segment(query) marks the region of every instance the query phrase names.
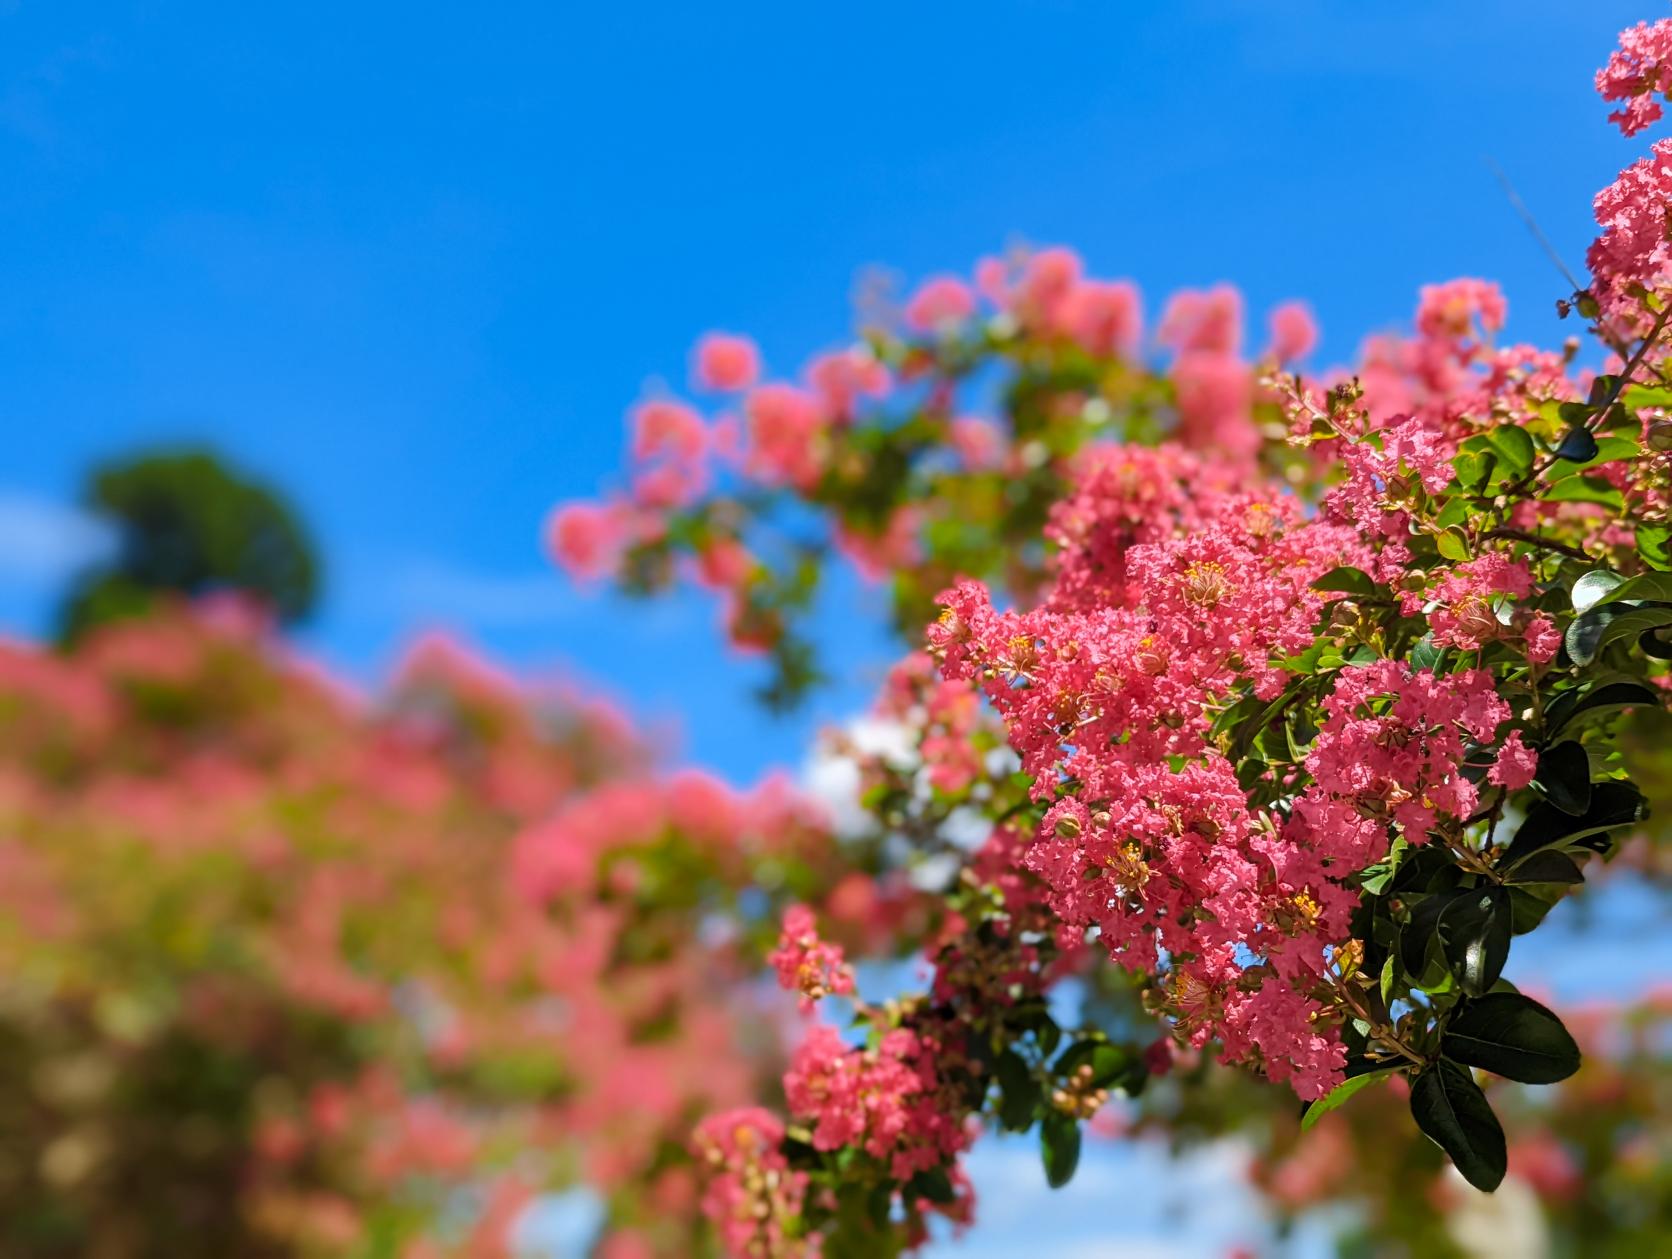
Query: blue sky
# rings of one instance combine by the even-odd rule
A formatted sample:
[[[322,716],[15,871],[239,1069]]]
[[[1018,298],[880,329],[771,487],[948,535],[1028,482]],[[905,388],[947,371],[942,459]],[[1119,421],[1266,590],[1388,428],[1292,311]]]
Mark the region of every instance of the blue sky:
[[[288,488],[317,528],[330,561],[329,596],[306,641],[339,665],[371,677],[418,623],[448,622],[527,668],[566,661],[648,713],[679,714],[688,753],[738,777],[796,756],[816,722],[860,704],[888,649],[860,630],[851,588],[832,596],[825,628],[851,681],[795,722],[766,720],[745,699],[753,671],[718,648],[705,602],[627,609],[569,591],[537,554],[536,525],[554,500],[590,493],[619,466],[622,412],[649,382],[683,383],[690,341],[708,326],[751,330],[785,371],[846,332],[854,277],[878,264],[908,276],[955,268],[1017,239],[1075,244],[1099,272],[1135,276],[1156,305],[1169,287],[1234,279],[1258,312],[1292,295],[1315,303],[1332,357],[1409,313],[1419,283],[1466,272],[1499,277],[1510,292],[1516,334],[1552,336],[1559,282],[1510,211],[1483,159],[1499,161],[1570,258],[1589,239],[1588,198],[1635,149],[1608,130],[1588,82],[1621,25],[1654,9],[1610,2],[1370,6],[1311,3],[762,4],[243,5],[12,0],[0,17],[0,628],[37,629],[77,542],[59,516],[90,459],[160,441],[207,440]]]
[[[339,666],[371,678],[419,624],[447,623],[527,669],[567,662],[647,714],[678,715],[687,754],[739,778],[800,758],[814,725],[860,705],[887,654],[868,595],[845,585],[829,600],[823,629],[848,680],[795,721],[772,722],[746,699],[754,669],[725,655],[700,599],[639,608],[576,594],[542,562],[535,531],[553,501],[591,493],[619,466],[622,412],[650,381],[681,385],[691,340],[709,326],[753,331],[776,367],[789,371],[849,328],[848,295],[861,269],[882,264],[907,277],[957,269],[1016,240],[1076,245],[1097,272],[1138,279],[1154,312],[1168,288],[1234,279],[1257,314],[1290,296],[1310,299],[1325,329],[1324,359],[1345,358],[1364,333],[1405,319],[1421,283],[1467,273],[1500,279],[1511,298],[1513,336],[1554,341],[1560,281],[1511,211],[1486,161],[1500,163],[1571,263],[1590,239],[1589,197],[1643,147],[1613,135],[1589,86],[1619,27],[1665,9],[1610,0],[1363,5],[1311,2],[775,4],[254,5],[0,0],[0,630],[35,632],[88,537],[68,507],[89,460],[161,441],[206,440],[286,487],[316,527],[329,561],[329,595],[305,642]],[[1038,1241],[1044,1218],[1072,1256],[1219,1254],[1248,1224],[1220,1165],[1185,1209],[1198,1223],[1181,1236],[1164,1207],[1194,1181],[1123,1149],[1094,1157],[1073,1190],[1047,1199],[1029,1151],[995,1144],[976,1163],[991,1207],[964,1254],[1017,1254]]]

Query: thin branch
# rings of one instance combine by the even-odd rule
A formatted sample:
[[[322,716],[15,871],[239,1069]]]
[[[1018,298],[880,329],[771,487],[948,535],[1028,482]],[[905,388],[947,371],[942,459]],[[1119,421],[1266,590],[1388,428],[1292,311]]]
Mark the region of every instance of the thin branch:
[[[1567,283],[1571,292],[1578,292],[1584,288],[1564,261],[1537,222],[1500,165],[1490,156],[1486,156],[1483,160],[1495,175],[1512,207]]]
[[[1522,542],[1533,546],[1563,554],[1587,563],[1591,562],[1591,556],[1580,547],[1559,541],[1537,533],[1510,527],[1497,527],[1487,532],[1484,536],[1488,539],[1498,539]]]

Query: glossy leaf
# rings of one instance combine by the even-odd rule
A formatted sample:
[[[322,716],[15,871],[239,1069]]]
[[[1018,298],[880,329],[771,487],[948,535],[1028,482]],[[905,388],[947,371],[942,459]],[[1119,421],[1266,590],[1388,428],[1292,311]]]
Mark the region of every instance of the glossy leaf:
[[[1672,573],[1650,572],[1630,579],[1611,589],[1598,603],[1613,603],[1626,601],[1647,602],[1672,602]]]
[[[1571,593],[1572,606],[1576,613],[1582,613],[1594,606],[1626,580],[1618,574],[1605,569],[1597,569],[1584,574],[1575,581]]]
[[[1582,714],[1602,709],[1635,706],[1659,706],[1662,702],[1661,694],[1643,683],[1632,681],[1615,681],[1582,692],[1577,690],[1565,692],[1550,704],[1546,712],[1546,724],[1552,735],[1558,734],[1574,719]]]
[[[1507,1152],[1503,1130],[1486,1098],[1464,1067],[1442,1059],[1421,1073],[1413,1083],[1410,1100],[1412,1114],[1420,1130],[1443,1149],[1466,1180],[1477,1188],[1490,1193],[1501,1183],[1507,1169]]]
[[[1555,453],[1559,458],[1577,463],[1586,463],[1596,458],[1598,451],[1597,440],[1588,428],[1576,427],[1568,432],[1556,448]]]
[[[1447,963],[1463,992],[1472,997],[1486,993],[1498,979],[1509,952],[1512,921],[1509,894],[1500,886],[1483,886],[1458,895],[1447,904],[1438,919],[1437,930]]]
[[[1466,1004],[1452,1016],[1442,1037],[1441,1050],[1446,1057],[1522,1083],[1549,1084],[1566,1078],[1578,1070],[1581,1060],[1579,1048],[1558,1017],[1545,1006],[1517,992],[1490,993]]]
[[[1589,758],[1583,746],[1576,741],[1564,741],[1547,749],[1539,755],[1535,785],[1550,802],[1563,811],[1573,815],[1582,815],[1589,806],[1592,793]]]
[[[1593,784],[1591,803],[1584,814],[1576,817],[1547,802],[1541,802],[1530,810],[1500,862],[1503,866],[1512,866],[1534,853],[1558,844],[1571,844],[1635,823],[1644,816],[1645,802],[1641,792],[1632,783],[1613,781]]]
[[[1505,876],[1506,883],[1516,885],[1550,884],[1555,885],[1570,885],[1584,881],[1583,871],[1571,855],[1556,849],[1546,849],[1531,855],[1508,871]]]

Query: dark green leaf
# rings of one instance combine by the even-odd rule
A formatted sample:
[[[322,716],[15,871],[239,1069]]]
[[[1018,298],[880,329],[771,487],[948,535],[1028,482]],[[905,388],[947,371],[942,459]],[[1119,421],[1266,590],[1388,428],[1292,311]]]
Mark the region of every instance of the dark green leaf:
[[[1012,1049],[1006,1049],[999,1057],[995,1066],[995,1073],[1001,1092],[999,1115],[1001,1126],[1010,1131],[1025,1131],[1033,1122],[1041,1095],[1041,1088],[1024,1059]]]
[[[1501,887],[1493,885],[1472,889],[1453,898],[1439,915],[1437,929],[1448,965],[1463,992],[1472,997],[1486,993],[1498,979],[1509,952],[1512,922],[1509,894]]]
[[[1587,428],[1577,427],[1568,431],[1554,453],[1560,458],[1577,463],[1587,463],[1598,455],[1598,445],[1596,439]]]
[[[1430,942],[1434,938],[1440,915],[1459,893],[1454,890],[1432,894],[1415,903],[1410,911],[1409,920],[1401,926],[1399,936],[1399,951],[1401,964],[1408,976],[1415,980],[1421,977],[1426,968]]]
[[[1442,1059],[1418,1075],[1411,1089],[1411,1110],[1418,1127],[1446,1152],[1464,1178],[1472,1185],[1488,1193],[1496,1189],[1507,1171],[1507,1153],[1503,1130],[1481,1090],[1463,1067]]]
[[[1557,849],[1546,849],[1535,853],[1520,862],[1505,875],[1506,883],[1517,885],[1549,884],[1554,885],[1570,885],[1584,881],[1583,872],[1573,857]]]
[[[1631,578],[1609,591],[1599,603],[1613,603],[1625,601],[1640,602],[1672,602],[1672,573],[1650,572]]]
[[[1502,992],[1488,994],[1468,1003],[1452,1016],[1442,1037],[1441,1052],[1449,1058],[1522,1083],[1547,1085],[1569,1077],[1580,1067],[1580,1049],[1557,1016],[1543,1005],[1518,993]]]
[[[1551,703],[1546,712],[1546,724],[1552,736],[1560,733],[1567,724],[1582,713],[1599,709],[1632,706],[1660,706],[1661,694],[1642,683],[1631,681],[1618,681],[1594,687],[1584,692],[1577,690],[1564,692]]]
[[[1323,1097],[1315,1100],[1308,1105],[1302,1117],[1301,1125],[1302,1131],[1309,1130],[1325,1114],[1338,1108],[1355,1095],[1370,1085],[1382,1082],[1391,1077],[1392,1067],[1357,1075],[1347,1079]]]
[[[1575,618],[1569,625],[1565,633],[1564,642],[1568,655],[1574,664],[1584,666],[1592,663],[1601,649],[1604,634],[1616,614],[1609,608],[1593,607]]]
[[[1645,815],[1645,803],[1641,792],[1630,782],[1611,781],[1593,784],[1591,804],[1584,814],[1576,818],[1547,802],[1541,802],[1530,810],[1500,861],[1500,866],[1513,866],[1534,853],[1558,844],[1572,844],[1639,821]]]
[[[906,1194],[940,1205],[945,1205],[955,1201],[955,1194],[948,1170],[943,1165],[914,1174],[905,1186]]]
[[[1576,816],[1584,814],[1590,803],[1591,789],[1589,757],[1581,744],[1572,740],[1559,743],[1540,753],[1535,784],[1551,803],[1565,812]]]
[[[1040,1133],[1042,1157],[1047,1183],[1053,1188],[1059,1188],[1070,1182],[1077,1167],[1081,1144],[1081,1134],[1077,1120],[1054,1110],[1047,1114],[1041,1125]]]
[[[1615,641],[1639,636],[1672,624],[1672,608],[1658,607],[1640,607],[1620,612],[1611,619],[1603,633],[1598,647],[1599,651]]]

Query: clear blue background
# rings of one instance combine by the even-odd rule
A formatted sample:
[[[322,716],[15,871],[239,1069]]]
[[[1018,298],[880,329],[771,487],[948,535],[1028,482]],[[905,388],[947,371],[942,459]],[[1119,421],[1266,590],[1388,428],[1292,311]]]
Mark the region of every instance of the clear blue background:
[[[796,763],[818,721],[857,709],[888,652],[861,591],[837,589],[823,629],[848,680],[791,722],[768,720],[745,697],[756,671],[724,653],[700,598],[635,609],[572,591],[539,556],[537,524],[555,500],[594,493],[619,467],[622,412],[649,382],[683,385],[691,340],[709,326],[751,331],[784,372],[845,334],[854,278],[874,263],[908,276],[958,269],[1017,240],[1076,245],[1097,272],[1140,280],[1153,313],[1170,287],[1233,279],[1257,316],[1289,296],[1310,299],[1326,331],[1321,361],[1346,359],[1365,333],[1407,319],[1420,283],[1467,273],[1500,279],[1512,299],[1511,335],[1554,343],[1561,280],[1522,227],[1486,163],[1499,162],[1573,266],[1592,235],[1588,198],[1646,146],[1614,135],[1589,84],[1621,25],[1665,11],[1645,2],[1436,3],[990,3],[228,4],[0,2],[0,629],[37,632],[87,537],[68,507],[89,461],[160,441],[208,440],[287,488],[316,527],[329,562],[329,594],[305,644],[356,675],[373,679],[420,623],[452,623],[494,653],[531,669],[567,662],[646,715],[678,715],[687,755],[745,779],[771,763]],[[1113,1198],[1165,1201],[1120,1152],[1050,1203],[1000,1194],[971,1253],[1009,1254],[1039,1237],[1041,1211],[1086,1244],[1073,1255],[1221,1253],[1247,1216],[1202,1214],[1189,1242],[1140,1214],[1109,1235]],[[984,1155],[984,1183],[1012,1183],[1003,1146]]]
[[[524,666],[566,660],[646,712],[680,714],[688,753],[739,777],[795,755],[815,722],[859,705],[887,648],[849,628],[853,591],[832,599],[828,631],[857,680],[787,726],[763,718],[743,697],[754,672],[719,649],[705,601],[630,612],[573,594],[538,555],[537,523],[554,500],[592,493],[619,466],[622,413],[649,381],[684,384],[691,340],[708,326],[750,330],[786,372],[850,328],[848,293],[863,266],[883,264],[908,277],[957,269],[1018,239],[1075,244],[1098,272],[1138,278],[1155,308],[1170,287],[1235,279],[1257,314],[1292,295],[1311,299],[1327,332],[1323,358],[1346,358],[1364,333],[1408,318],[1419,283],[1466,272],[1499,278],[1510,292],[1514,334],[1552,338],[1560,280],[1520,225],[1484,161],[1497,160],[1574,263],[1590,236],[1588,199],[1640,146],[1614,136],[1589,85],[1618,28],[1655,10],[1645,3],[1039,3],[258,5],[20,0],[0,10],[0,627],[38,629],[72,546],[42,547],[90,459],[161,440],[208,439],[289,489],[318,530],[330,563],[328,599],[306,640],[340,665],[373,677],[417,622],[445,620]]]

